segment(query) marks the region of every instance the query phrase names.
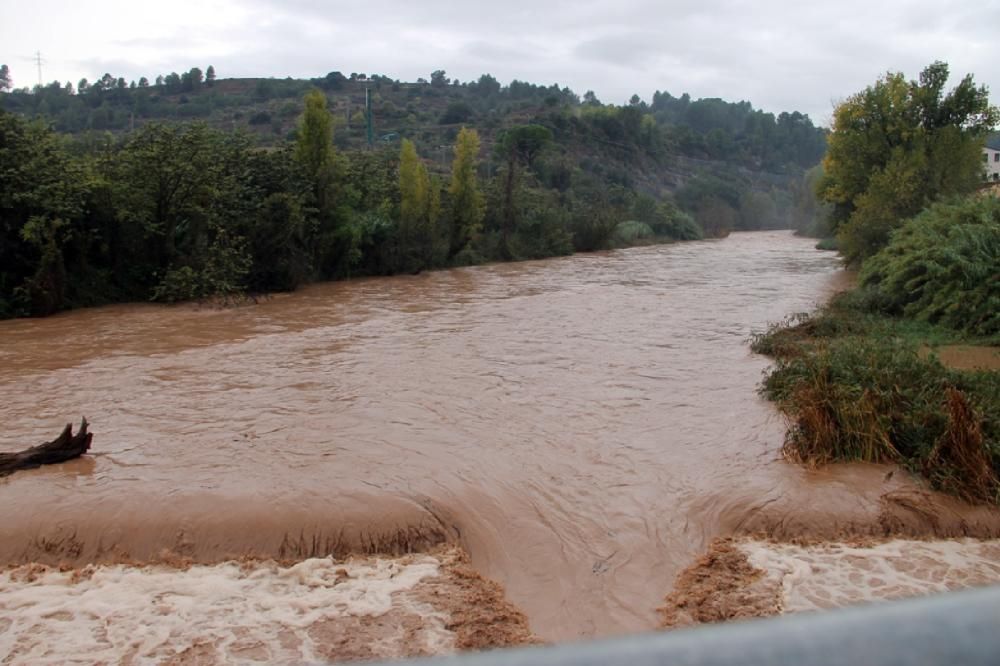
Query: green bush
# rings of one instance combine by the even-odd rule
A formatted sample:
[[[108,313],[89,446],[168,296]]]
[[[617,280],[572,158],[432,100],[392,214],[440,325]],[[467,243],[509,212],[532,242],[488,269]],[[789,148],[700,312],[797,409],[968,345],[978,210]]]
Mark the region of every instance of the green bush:
[[[225,301],[241,298],[245,293],[245,282],[251,267],[251,259],[246,249],[246,242],[240,238],[232,239],[225,232],[220,232],[209,248],[198,268],[185,265],[167,271],[160,283],[153,289],[152,301],[175,302],[211,298],[216,298]]]
[[[596,207],[592,209],[576,212],[571,223],[573,246],[577,251],[588,252],[606,249],[610,246],[620,222],[613,217],[613,212],[600,207]]]
[[[988,337],[1000,332],[1000,198],[985,197],[935,205],[909,221],[892,235],[888,246],[864,263],[861,275],[862,284],[874,290],[886,312],[945,325],[954,329]]]
[[[650,226],[642,222],[632,220],[621,222],[617,227],[615,233],[615,244],[623,246],[628,246],[645,239],[649,239],[654,237],[654,231]]]
[[[248,121],[250,125],[265,125],[270,123],[272,119],[271,115],[267,110],[262,110],[251,115]]]
[[[516,259],[530,259],[572,254],[573,250],[573,242],[571,234],[566,229],[568,216],[564,210],[556,206],[540,206],[532,209],[520,224],[512,239],[511,252]]]
[[[690,215],[670,204],[661,204],[658,210],[658,214],[652,226],[654,232],[660,236],[665,236],[677,240],[701,240],[704,235],[702,229]]]

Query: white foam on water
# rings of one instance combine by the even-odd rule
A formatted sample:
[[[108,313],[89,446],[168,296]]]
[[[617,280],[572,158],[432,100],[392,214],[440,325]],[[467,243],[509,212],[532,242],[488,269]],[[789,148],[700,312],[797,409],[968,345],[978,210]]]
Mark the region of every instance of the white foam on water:
[[[415,631],[406,632],[389,622],[364,640],[374,656],[390,657],[415,650],[436,655],[453,650],[453,634],[445,629],[447,616],[407,595],[421,580],[439,575],[440,562],[431,556],[401,560],[372,559],[337,562],[331,559],[310,559],[286,568],[269,562],[244,565],[233,562],[210,566],[195,566],[183,571],[167,567],[102,566],[85,568],[82,575],[27,566],[0,574],[0,656],[2,664],[183,663],[226,663],[319,661],[324,654],[311,627],[332,620],[363,617],[374,618],[395,610],[420,618]],[[357,632],[348,631],[347,639],[358,639]]]
[[[866,547],[837,543],[803,546],[750,540],[739,544],[753,566],[764,571],[782,590],[784,612],[811,611],[944,592],[952,590],[1000,583],[1000,541],[983,541],[964,539],[940,541],[894,540]]]

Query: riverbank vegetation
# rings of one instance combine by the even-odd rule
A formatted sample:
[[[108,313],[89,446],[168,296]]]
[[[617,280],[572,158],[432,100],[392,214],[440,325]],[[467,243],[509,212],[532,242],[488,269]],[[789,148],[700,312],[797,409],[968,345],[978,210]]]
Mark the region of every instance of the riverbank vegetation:
[[[775,358],[760,392],[788,415],[791,423],[784,450],[788,458],[814,466],[839,461],[898,463],[929,479],[933,486],[971,500],[997,502],[1000,494],[1000,372],[956,370],[945,366],[933,352],[933,346],[959,342],[984,344],[991,341],[969,337],[947,328],[885,315],[872,305],[878,301],[867,290],[845,293],[814,314],[800,316],[753,338],[752,349]]]
[[[790,458],[814,465],[843,460],[899,463],[928,479],[932,486],[972,501],[1000,503],[1000,370],[959,370],[946,367],[932,350],[939,345],[957,343],[991,347],[1000,346],[1000,199],[990,193],[974,194],[982,158],[970,149],[999,119],[997,109],[989,105],[985,89],[975,87],[968,76],[948,96],[941,96],[948,68],[938,62],[923,72],[920,81],[906,84],[901,75],[891,75],[839,107],[818,194],[834,208],[831,218],[847,262],[860,266],[859,287],[838,296],[816,313],[795,317],[751,339],[753,350],[776,358],[760,390],[789,416],[791,424],[784,451]],[[895,125],[904,117],[912,124],[905,133]]]
[[[825,133],[800,113],[773,115],[739,104],[656,93],[650,105],[636,97],[623,107],[601,103],[591,92],[580,98],[566,88],[538,86],[516,81],[504,87],[488,75],[464,84],[435,71],[430,81],[403,83],[381,76],[331,74],[311,81],[217,79],[194,70],[130,85],[108,74],[93,83],[43,86],[0,93],[0,313],[0,317],[44,315],[66,309],[120,301],[238,300],[249,294],[291,289],[310,281],[399,273],[493,261],[537,258],[637,244],[722,236],[732,230],[790,227],[795,213],[791,191],[803,170],[817,163],[825,148]],[[373,101],[371,117],[363,113],[366,93]]]

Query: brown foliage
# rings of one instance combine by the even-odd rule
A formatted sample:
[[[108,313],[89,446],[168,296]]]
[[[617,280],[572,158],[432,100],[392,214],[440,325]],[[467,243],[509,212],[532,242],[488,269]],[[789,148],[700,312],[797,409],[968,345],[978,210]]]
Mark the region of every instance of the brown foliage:
[[[990,455],[985,445],[980,419],[976,416],[963,392],[950,387],[946,392],[946,406],[948,414],[948,423],[945,431],[935,444],[923,467],[923,474],[931,479],[942,489],[970,501],[996,501],[1000,482],[992,468]]]

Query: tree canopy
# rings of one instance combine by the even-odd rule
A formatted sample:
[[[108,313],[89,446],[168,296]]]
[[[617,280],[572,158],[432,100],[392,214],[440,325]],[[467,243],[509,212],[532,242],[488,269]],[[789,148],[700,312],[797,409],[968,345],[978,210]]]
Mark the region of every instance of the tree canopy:
[[[841,241],[841,247],[848,261],[856,264],[885,246],[892,230],[931,203],[941,198],[973,191],[981,180],[981,142],[1000,118],[1000,112],[990,104],[986,87],[976,86],[971,75],[966,75],[955,88],[945,94],[949,71],[946,63],[936,62],[925,68],[917,81],[907,81],[902,73],[889,73],[864,90],[850,97],[836,108],[827,154],[823,162],[824,176],[819,186],[822,199],[834,205],[831,222]]]

